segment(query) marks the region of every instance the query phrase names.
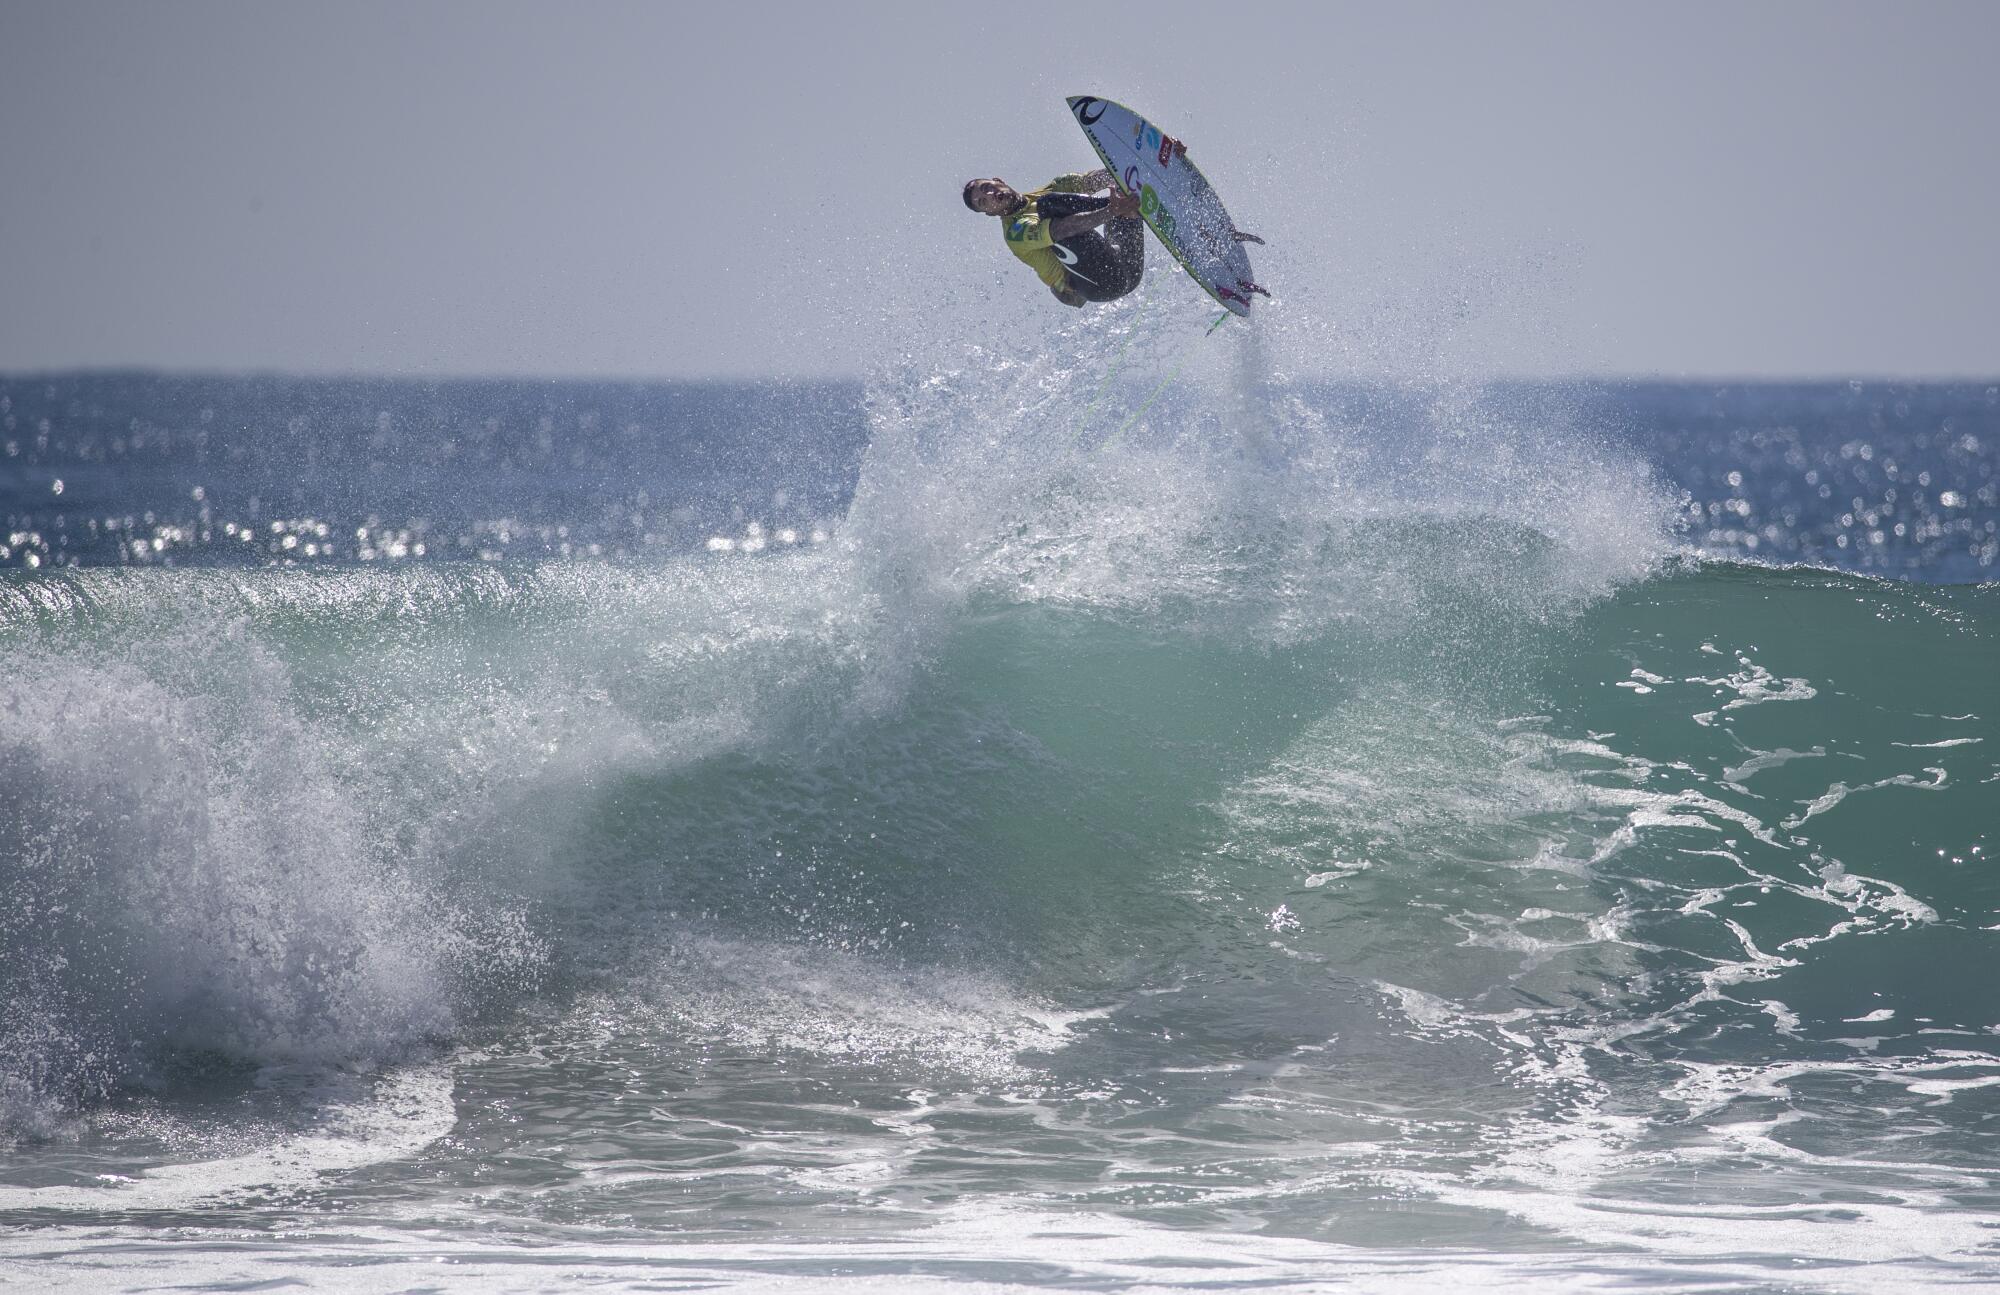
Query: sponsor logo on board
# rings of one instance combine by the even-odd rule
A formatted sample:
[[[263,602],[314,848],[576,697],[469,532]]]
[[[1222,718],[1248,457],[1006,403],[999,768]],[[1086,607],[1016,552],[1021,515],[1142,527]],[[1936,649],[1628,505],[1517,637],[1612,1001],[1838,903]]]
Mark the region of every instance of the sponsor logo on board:
[[[1172,213],[1162,202],[1157,192],[1151,184],[1143,186],[1140,192],[1140,209],[1142,216],[1149,220],[1163,239],[1173,242],[1176,232],[1176,221]]]
[[[1091,96],[1080,96],[1071,106],[1080,123],[1086,126],[1094,124],[1101,119],[1109,105],[1107,102]]]

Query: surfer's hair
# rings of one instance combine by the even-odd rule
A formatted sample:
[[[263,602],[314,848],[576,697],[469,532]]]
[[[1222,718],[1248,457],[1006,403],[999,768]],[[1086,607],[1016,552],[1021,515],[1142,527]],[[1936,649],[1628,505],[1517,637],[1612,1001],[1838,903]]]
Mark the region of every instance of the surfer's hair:
[[[979,210],[975,204],[973,194],[974,186],[980,182],[976,178],[965,182],[962,192],[962,197],[967,209],[977,212]]]

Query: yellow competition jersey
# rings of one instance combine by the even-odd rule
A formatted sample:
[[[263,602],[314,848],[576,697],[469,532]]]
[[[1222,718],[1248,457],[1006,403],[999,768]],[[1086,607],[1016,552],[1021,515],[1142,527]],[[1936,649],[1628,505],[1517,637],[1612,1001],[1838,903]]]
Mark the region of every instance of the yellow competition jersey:
[[[1044,220],[1037,208],[1038,200],[1046,193],[1093,193],[1092,174],[1067,174],[1056,178],[1044,187],[1023,195],[1027,202],[1014,214],[1001,219],[1007,246],[1052,289],[1061,290],[1067,285],[1064,264],[1053,250],[1049,230],[1054,221]]]

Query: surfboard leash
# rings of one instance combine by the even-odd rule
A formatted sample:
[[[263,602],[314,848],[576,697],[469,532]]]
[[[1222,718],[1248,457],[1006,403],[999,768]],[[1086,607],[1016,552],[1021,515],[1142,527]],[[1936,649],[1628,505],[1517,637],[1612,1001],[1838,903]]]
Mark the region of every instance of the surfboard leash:
[[[1136,320],[1128,327],[1126,337],[1115,356],[1114,361],[1085,409],[1075,422],[1087,431],[1092,415],[1118,373],[1122,369],[1127,354],[1139,331]],[[1072,440],[1072,445],[1084,433],[1080,432]]]
[[[1202,340],[1210,336],[1232,316],[1232,312],[1225,310],[1206,329],[1200,339],[1194,339],[1183,350],[1175,365],[1153,389],[1144,403],[1095,448],[1100,451],[1113,444],[1141,418],[1145,415],[1165,390],[1179,375],[1194,350],[1194,341]]]

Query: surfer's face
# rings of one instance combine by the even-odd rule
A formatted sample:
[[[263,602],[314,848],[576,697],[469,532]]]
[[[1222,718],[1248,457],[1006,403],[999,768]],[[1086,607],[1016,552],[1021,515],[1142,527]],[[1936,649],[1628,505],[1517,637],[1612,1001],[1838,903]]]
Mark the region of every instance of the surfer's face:
[[[969,204],[977,211],[991,215],[1002,215],[1012,210],[1019,200],[1018,194],[1002,180],[993,178],[974,180],[968,186]]]

